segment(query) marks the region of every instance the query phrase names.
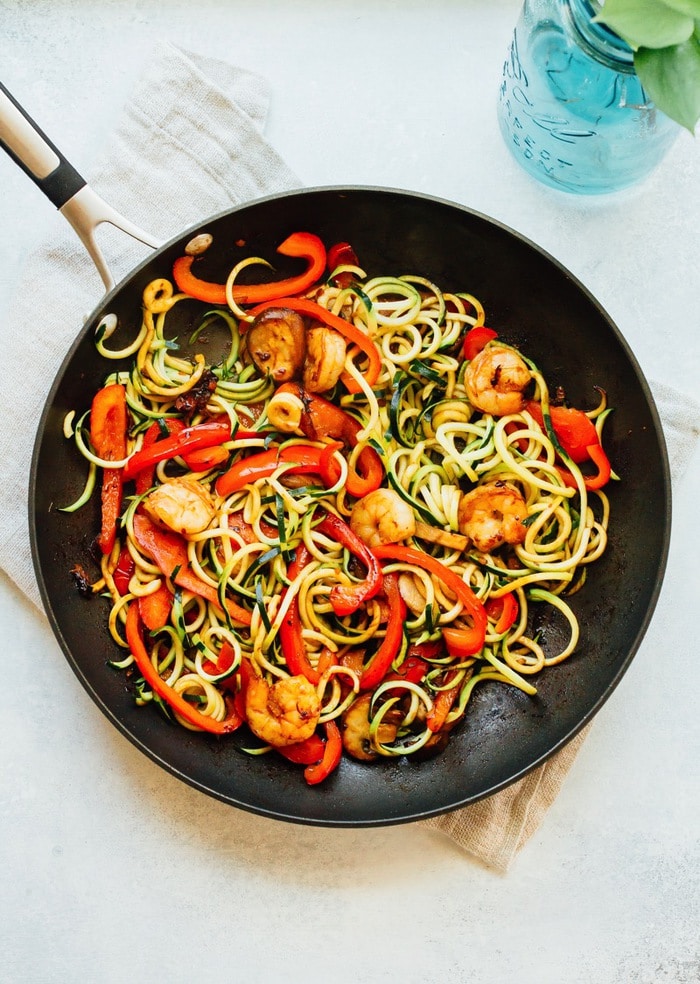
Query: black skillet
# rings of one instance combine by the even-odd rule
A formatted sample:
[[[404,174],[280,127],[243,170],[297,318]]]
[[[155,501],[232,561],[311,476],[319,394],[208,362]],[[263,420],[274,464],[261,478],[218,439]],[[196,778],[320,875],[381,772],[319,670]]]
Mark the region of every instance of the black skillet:
[[[29,522],[36,577],[54,633],[77,677],[106,716],[135,745],[165,769],[196,788],[240,808],[279,819],[321,825],[382,825],[423,818],[460,807],[511,784],[560,749],[595,715],[625,673],[646,631],[661,587],[670,533],[670,479],[663,435],[648,386],[623,336],[591,294],[557,261],[513,230],[467,208],[423,195],[378,188],[322,188],[269,197],[207,219],[161,247],[106,296],[83,328],[59,371],[38,426],[30,479]],[[196,232],[211,232],[215,242],[201,263],[200,277],[221,279],[243,252],[234,243],[245,240],[245,253],[281,261],[274,248],[297,229],[315,232],[327,243],[350,240],[369,275],[417,273],[450,290],[469,290],[485,303],[489,325],[536,360],[551,385],[563,385],[572,404],[587,407],[596,404],[596,385],[606,389],[614,412],[606,426],[606,446],[621,481],[611,486],[612,517],[608,550],[592,569],[586,586],[570,600],[582,627],[577,653],[539,677],[534,699],[501,684],[483,684],[475,690],[468,715],[440,756],[424,761],[400,760],[367,765],[345,760],[329,781],[307,788],[299,769],[275,756],[251,758],[237,750],[237,736],[221,741],[171,726],[154,708],[138,709],[124,675],[107,665],[116,654],[107,633],[105,603],[80,597],[70,573],[77,561],[87,566],[98,523],[96,502],[69,516],[55,507],[73,501],[84,483],[85,465],[61,431],[68,410],[85,410],[109,369],[94,347],[93,334],[106,315],[114,313],[123,327],[139,325],[142,287],[155,277],[169,277],[173,261]],[[52,201],[66,213],[93,254],[94,243],[81,225],[81,196],[97,199],[53,148],[60,162],[49,178]],[[555,646],[564,628],[554,620],[541,627],[545,642]],[[186,338],[193,309],[178,304],[181,338]],[[299,268],[279,261],[276,277],[289,275]],[[19,160],[41,187],[36,170]],[[0,130],[16,159],[22,156]]]

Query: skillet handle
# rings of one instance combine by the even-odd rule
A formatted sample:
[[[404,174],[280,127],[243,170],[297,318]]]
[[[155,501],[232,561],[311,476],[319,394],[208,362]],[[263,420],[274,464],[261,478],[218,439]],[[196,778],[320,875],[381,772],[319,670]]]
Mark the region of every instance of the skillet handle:
[[[70,223],[90,255],[107,290],[111,290],[116,285],[104,256],[95,238],[95,229],[104,222],[111,224],[133,238],[156,250],[162,243],[119,214],[90,188],[85,180],[42,131],[0,81],[0,145],[34,182]]]
[[[18,103],[0,81],[0,141],[6,151],[44,193],[58,210],[87,183]]]

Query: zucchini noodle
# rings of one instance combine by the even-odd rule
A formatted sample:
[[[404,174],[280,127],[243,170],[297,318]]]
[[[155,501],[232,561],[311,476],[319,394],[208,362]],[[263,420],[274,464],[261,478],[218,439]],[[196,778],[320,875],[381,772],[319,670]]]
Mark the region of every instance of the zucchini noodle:
[[[254,755],[312,747],[339,725],[345,752],[363,761],[439,753],[466,712],[479,683],[537,694],[536,676],[577,653],[580,629],[569,598],[585,584],[589,567],[606,551],[610,506],[603,479],[596,482],[592,460],[598,465],[610,407],[602,389],[595,409],[579,413],[591,429],[583,452],[556,427],[561,398],[552,404],[550,383],[531,360],[490,332],[475,344],[487,320],[484,306],[471,292],[448,293],[422,275],[367,276],[361,266],[347,262],[303,296],[366,337],[380,355],[376,373],[361,336],[350,336],[327,389],[315,392],[304,385],[311,347],[284,383],[256,360],[252,340],[262,321],[234,299],[234,286],[268,260],[255,256],[236,263],[222,288],[228,303],[201,300],[187,340],[170,338],[171,312],[189,296],[164,277],[153,281],[143,291],[143,320],[130,344],[110,351],[105,343],[117,326],[105,318],[94,341],[104,358],[130,363],[105,374],[105,386],[123,387],[127,416],[126,453],[114,458],[97,451],[90,408],[78,408],[66,418],[64,434],[86,461],[87,479],[65,511],[77,511],[98,493],[101,476],[126,469],[116,543],[106,552],[92,590],[106,598],[105,628],[124,656],[111,661],[117,672],[128,671],[137,703],[154,705],[188,730],[241,731],[240,750]],[[218,326],[227,335],[227,351],[212,365],[198,347],[207,330]],[[223,436],[190,448],[186,437],[223,424]],[[131,462],[143,461],[162,440],[171,451],[131,472]],[[133,640],[133,608],[138,608],[145,657]],[[304,331],[320,324],[307,314]],[[545,622],[558,632],[538,632]]]

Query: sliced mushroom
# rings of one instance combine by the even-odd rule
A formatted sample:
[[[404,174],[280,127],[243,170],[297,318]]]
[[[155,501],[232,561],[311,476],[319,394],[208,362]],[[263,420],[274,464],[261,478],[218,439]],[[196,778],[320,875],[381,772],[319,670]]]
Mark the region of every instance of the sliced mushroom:
[[[251,358],[260,371],[271,376],[276,383],[286,382],[299,377],[303,368],[306,351],[306,332],[304,322],[299,313],[283,308],[269,308],[256,317],[247,332],[247,345]]]

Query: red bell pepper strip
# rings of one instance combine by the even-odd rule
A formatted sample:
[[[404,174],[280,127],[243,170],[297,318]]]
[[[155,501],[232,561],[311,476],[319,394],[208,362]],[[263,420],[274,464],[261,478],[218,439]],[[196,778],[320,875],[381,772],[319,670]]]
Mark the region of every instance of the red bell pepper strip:
[[[323,398],[316,395],[308,394],[299,388],[299,395],[304,405],[301,428],[309,438],[312,433],[321,437],[329,436],[342,438],[353,449],[358,443],[357,436],[362,429],[360,423],[353,417]],[[384,470],[381,458],[373,447],[367,445],[360,451],[354,467],[349,467],[346,482],[346,488],[353,497],[360,498],[379,488],[384,478]],[[306,433],[307,426],[311,433]]]
[[[289,761],[297,764],[314,765],[322,761],[325,751],[326,745],[318,734],[314,733],[309,739],[290,745],[276,748],[276,751]]]
[[[215,663],[207,659],[202,660],[202,664],[204,671],[211,675],[218,675],[223,674],[230,670],[235,660],[236,656],[235,650],[228,640],[224,640]]]
[[[477,325],[470,329],[467,333],[464,340],[462,354],[466,360],[470,361],[491,341],[497,338],[498,334],[493,330],[482,325]]]
[[[326,445],[322,451],[319,460],[319,473],[324,484],[327,488],[331,488],[339,480],[341,472],[340,467],[334,459],[335,452],[343,449],[344,445],[339,441],[334,441]]]
[[[220,445],[208,448],[201,448],[182,455],[183,460],[189,469],[193,472],[204,472],[219,466],[228,460],[230,453],[225,447]]]
[[[297,597],[295,596],[280,626],[279,635],[282,652],[288,667],[292,675],[302,675],[314,684],[318,684],[322,675],[322,671],[310,663],[302,635],[302,628]],[[311,559],[311,555],[305,545],[301,544],[297,549],[293,560],[289,565],[287,572],[289,580],[293,581],[309,563]],[[284,600],[285,591],[282,598]]]
[[[430,661],[444,654],[444,644],[443,639],[410,644],[405,657],[398,668],[385,676],[384,681],[393,680],[421,683],[430,668]]]
[[[104,469],[101,494],[102,516],[100,533],[97,539],[98,546],[104,555],[110,554],[116,540],[117,524],[121,511],[123,483],[119,469]]]
[[[160,587],[155,592],[138,597],[138,606],[141,619],[149,631],[159,631],[169,620],[173,602],[173,596],[165,583],[161,583]]]
[[[135,570],[135,563],[131,554],[125,545],[120,552],[117,564],[112,575],[116,589],[121,596],[127,595],[129,589],[129,584]]]
[[[549,408],[551,424],[556,437],[565,453],[578,465],[590,460],[597,468],[597,473],[592,475],[584,474],[584,485],[587,490],[594,491],[603,488],[610,479],[612,471],[610,462],[602,446],[594,424],[583,411],[573,408],[555,406]],[[544,418],[540,405],[533,401],[526,408],[540,426],[545,429]],[[569,470],[559,467],[559,472],[567,487],[578,488],[577,483]]]
[[[186,542],[179,534],[164,530],[157,526],[144,514],[136,513],[133,518],[134,533],[137,544],[153,561],[165,576],[172,579],[179,586],[220,607],[218,593],[214,588],[197,577],[189,565]],[[228,599],[225,606],[231,618],[243,625],[250,625],[252,617],[250,612]]]
[[[400,665],[398,669],[386,674],[383,681],[401,681],[417,683],[421,682],[429,668],[429,664],[416,655],[411,655],[410,650],[409,653]]]
[[[326,250],[319,237],[309,232],[297,232],[292,234],[277,247],[277,252],[285,256],[308,259],[308,267],[302,274],[276,282],[254,285],[234,284],[232,288],[233,299],[239,304],[255,304],[289,295],[303,293],[311,288],[324,273],[326,265]],[[188,255],[177,258],[173,266],[173,278],[181,292],[207,303],[225,305],[227,301],[225,285],[200,280],[192,272],[194,257]]]
[[[518,603],[514,593],[510,592],[500,597],[488,599],[485,604],[486,613],[489,619],[495,622],[495,630],[496,634],[500,635],[508,631],[514,623],[518,614]]]
[[[383,581],[381,567],[375,555],[342,519],[328,512],[316,529],[338,542],[360,560],[368,570],[365,580],[351,585],[334,585],[330,593],[330,601],[335,613],[340,616],[348,615],[356,611],[364,601],[371,600],[381,589]]]
[[[417,683],[421,682],[430,668],[430,660],[440,656],[444,654],[444,644],[441,638],[440,640],[409,644],[406,654],[399,667],[386,675],[383,681],[403,681]]]
[[[321,676],[333,666],[338,665],[338,659],[335,652],[328,647],[324,647],[319,655],[318,664],[318,670]]]
[[[323,449],[306,445],[287,445],[282,448],[273,448],[239,460],[218,478],[215,486],[217,494],[223,497],[241,489],[248,484],[270,476],[283,464],[293,465],[287,471],[299,474],[321,474],[320,460]]]
[[[286,307],[336,330],[345,337],[348,342],[357,346],[367,357],[369,364],[364,375],[368,384],[374,386],[381,372],[381,357],[376,345],[364,332],[353,324],[333,314],[318,304],[305,298],[296,297],[284,297],[275,301],[258,305],[248,313],[254,317],[270,306],[281,307]]]
[[[330,247],[328,251],[327,262],[329,272],[332,273],[334,269],[341,265],[358,265],[358,258],[356,253],[352,246],[347,242],[342,241],[336,243]]]
[[[405,662],[412,658],[417,658],[426,661],[437,659],[444,654],[444,645],[441,639],[431,640],[421,643],[413,643],[409,645]]]
[[[372,548],[373,554],[379,559],[400,561],[421,567],[436,575],[461,601],[466,615],[471,619],[472,627],[469,631],[472,637],[471,644],[475,647],[470,654],[479,652],[484,643],[487,625],[487,615],[483,604],[476,596],[469,585],[453,571],[432,556],[414,548],[395,544],[386,544]],[[449,649],[447,629],[442,634]]]
[[[123,470],[123,477],[126,482],[144,469],[147,469],[161,461],[201,449],[209,448],[223,444],[231,438],[231,428],[229,420],[217,420],[186,427],[177,433],[173,433],[169,437],[158,440],[143,447],[130,458]]]
[[[142,624],[137,603],[132,603],[128,608],[126,622],[126,639],[139,671],[151,689],[175,711],[192,725],[209,733],[221,735],[235,731],[243,722],[235,708],[231,707],[228,716],[222,721],[217,721],[206,715],[201,714],[190,702],[171,687],[162,679],[153,665],[143,642],[142,633]]]
[[[358,444],[357,437],[363,427],[354,417],[321,396],[307,392],[297,383],[286,383],[277,388],[277,393],[289,393],[300,399],[303,405],[300,427],[305,436],[311,440],[340,439],[352,448]],[[379,488],[384,478],[384,471],[381,458],[373,447],[366,445],[360,452],[354,468],[349,468],[346,483],[347,490],[354,498],[360,498]],[[338,477],[336,473],[335,480],[325,482],[329,486],[334,484]]]
[[[399,589],[398,575],[390,573],[383,576],[383,583],[389,606],[389,615],[385,635],[380,645],[361,674],[359,683],[361,690],[372,690],[384,679],[400,649],[403,637],[403,626],[406,616],[406,606]]]
[[[186,255],[177,258],[173,264],[173,278],[180,292],[208,304],[226,305],[226,293],[225,284],[209,282],[196,277],[192,270],[195,256]]]
[[[592,475],[583,474],[585,488],[589,491],[595,491],[604,487],[611,478],[612,471],[610,462],[604,450],[600,444],[590,445],[586,450],[589,458],[598,469],[596,474]],[[568,469],[558,468],[559,472],[565,484],[571,488],[578,488],[577,481]]]
[[[429,730],[433,733],[439,732],[444,725],[447,717],[460,691],[462,682],[460,678],[458,683],[446,689],[437,691],[433,699],[433,706],[426,716],[426,723]],[[453,671],[450,674],[450,683],[456,676],[459,677],[459,671]]]
[[[307,766],[304,772],[305,781],[310,785],[318,784],[327,778],[339,765],[342,755],[342,739],[340,731],[334,720],[325,723],[326,737],[323,758],[319,763]]]
[[[505,424],[505,433],[509,436],[522,429],[522,424],[515,421],[511,421]],[[512,446],[522,453],[524,453],[528,445],[528,439],[523,437],[513,442]]]
[[[384,470],[381,459],[372,446],[367,445],[360,452],[354,468],[349,467],[346,483],[347,491],[355,498],[362,498],[380,487],[384,478]]]
[[[477,654],[483,648],[484,640],[479,627],[471,626],[470,628],[460,629],[445,627],[442,631],[444,641],[448,652],[453,658],[464,659]]]
[[[575,463],[582,463],[590,457],[587,450],[591,445],[601,444],[594,423],[582,410],[560,406],[549,406],[549,413],[552,426],[559,441],[564,450]],[[530,401],[525,408],[543,430],[545,426],[543,414],[540,404],[534,401]]]
[[[359,266],[358,258],[354,250],[350,244],[346,242],[339,242],[328,248],[327,265],[329,273],[331,276],[338,266]],[[332,276],[333,283],[338,287],[343,288],[348,286],[355,278],[353,274],[349,271],[345,271]]]
[[[246,721],[246,698],[248,686],[251,679],[256,675],[248,658],[244,656],[241,661],[237,673],[226,678],[218,683],[223,689],[230,690],[235,693],[234,704],[237,711],[242,720]]]
[[[242,517],[241,513],[237,512],[229,516],[228,521],[229,528],[235,533],[247,544],[255,543],[259,541],[259,537],[252,525],[246,522]],[[260,529],[268,538],[275,538],[278,534],[278,528],[261,519],[260,524]]]
[[[365,649],[348,649],[339,657],[339,665],[354,672],[359,676],[362,672],[364,667]],[[386,621],[386,618],[382,618],[381,621]]]
[[[111,384],[98,391],[92,402],[90,417],[90,440],[97,456],[105,460],[120,460],[126,458],[127,410],[125,387],[120,384]],[[110,554],[115,542],[118,520],[121,512],[123,483],[123,469],[104,468],[101,493],[101,528],[97,540],[98,545],[103,554]]]
[[[229,451],[224,447],[219,445],[183,453],[181,456],[189,469],[194,472],[205,471],[224,463],[229,456]],[[155,422],[145,431],[141,449],[143,451],[155,443],[163,440],[166,436],[180,434],[186,427],[185,423],[177,418],[164,418],[160,421]],[[155,462],[140,470],[134,477],[136,494],[143,495],[154,485]]]

